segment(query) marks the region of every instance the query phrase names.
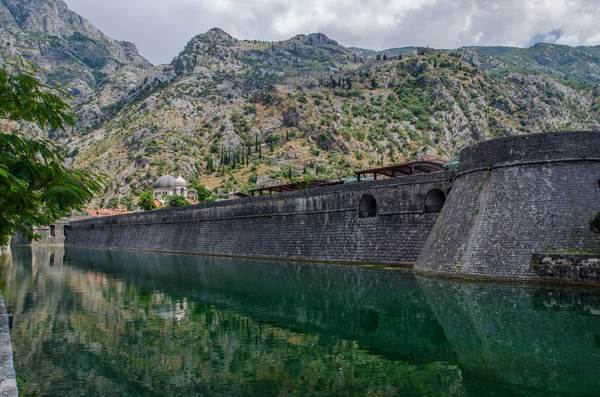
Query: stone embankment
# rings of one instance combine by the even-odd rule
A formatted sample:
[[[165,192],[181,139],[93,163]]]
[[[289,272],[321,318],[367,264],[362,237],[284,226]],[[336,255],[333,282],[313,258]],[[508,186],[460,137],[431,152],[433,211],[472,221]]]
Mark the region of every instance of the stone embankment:
[[[0,293],[0,397],[14,397],[18,396],[18,392],[13,360],[13,354],[11,340],[9,329],[9,321],[4,302],[1,292]]]
[[[600,254],[570,254],[548,253],[533,254],[531,266],[538,273],[540,277],[550,279],[567,282],[584,283],[590,282],[594,283],[600,279]]]

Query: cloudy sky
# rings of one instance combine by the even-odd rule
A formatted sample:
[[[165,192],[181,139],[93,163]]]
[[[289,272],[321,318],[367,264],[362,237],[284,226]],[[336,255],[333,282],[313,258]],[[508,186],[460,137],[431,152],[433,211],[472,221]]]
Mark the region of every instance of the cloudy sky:
[[[69,7],[89,20],[111,37],[134,42],[142,54],[155,64],[168,62],[181,51],[190,38],[213,27],[219,27],[238,38],[268,40],[283,40],[300,33],[322,32],[346,46],[355,46],[379,50],[388,48],[414,45],[441,48],[453,48],[466,45],[494,45],[527,46],[539,41],[573,45],[600,45],[600,0],[66,0]]]

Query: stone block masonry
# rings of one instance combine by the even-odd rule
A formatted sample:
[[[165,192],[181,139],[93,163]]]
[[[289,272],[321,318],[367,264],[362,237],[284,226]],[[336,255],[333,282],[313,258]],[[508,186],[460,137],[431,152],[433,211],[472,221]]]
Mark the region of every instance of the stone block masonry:
[[[448,199],[427,241],[415,267],[418,271],[463,277],[484,277],[519,280],[544,278],[530,265],[533,253],[571,250],[600,251],[600,238],[589,230],[588,220],[600,210],[600,132],[570,132],[530,135],[484,142],[461,151],[459,168]]]
[[[437,217],[437,213],[426,213],[426,194],[435,188],[448,194],[454,172],[448,171],[369,182],[342,185],[222,202],[74,222],[66,239],[66,244],[82,246],[241,256],[249,257],[373,263],[410,264],[415,262]],[[376,202],[376,217],[359,217],[359,204],[364,195],[372,195]]]
[[[600,279],[600,254],[572,254],[550,253],[540,253],[532,255],[532,268],[543,278],[553,279],[562,281],[582,283],[591,282],[593,283]]]

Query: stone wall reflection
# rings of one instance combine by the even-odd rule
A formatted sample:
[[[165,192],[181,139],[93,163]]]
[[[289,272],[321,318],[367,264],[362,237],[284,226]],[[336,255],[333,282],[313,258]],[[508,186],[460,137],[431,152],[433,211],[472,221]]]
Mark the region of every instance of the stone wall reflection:
[[[441,324],[452,348],[466,374],[480,380],[485,379],[511,386],[567,395],[597,395],[600,385],[600,295],[597,290],[587,290],[560,289],[542,286],[528,287],[509,285],[480,284],[418,277],[417,280],[438,320]]]

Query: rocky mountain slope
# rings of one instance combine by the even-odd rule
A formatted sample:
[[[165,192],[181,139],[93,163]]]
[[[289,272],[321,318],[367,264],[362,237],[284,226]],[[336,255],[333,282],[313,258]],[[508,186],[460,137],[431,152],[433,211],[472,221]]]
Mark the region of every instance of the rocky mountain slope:
[[[572,47],[564,45],[538,43],[528,48],[500,47],[471,47],[460,49],[465,61],[470,61],[474,64],[489,71],[492,76],[502,78],[512,72],[519,72],[531,74],[548,74],[562,83],[577,88],[594,88],[600,81],[600,53],[597,47]]]
[[[0,0],[0,39],[3,44],[0,48],[0,58],[17,60],[22,57],[35,63],[45,71],[44,77],[49,84],[61,84],[73,97],[73,107],[82,116],[80,122],[84,125],[89,118],[95,118],[100,112],[101,108],[109,105],[136,86],[152,66],[146,59],[139,55],[133,43],[116,41],[108,37],[84,18],[69,10],[63,0]]]
[[[322,34],[298,35],[282,42],[241,41],[216,28],[192,38],[180,54],[168,65],[151,66],[130,43],[117,42],[105,36],[84,19],[69,11],[60,0],[2,0],[0,7],[0,38],[10,44],[2,55],[20,55],[46,67],[45,79],[63,84],[74,94],[74,108],[81,116],[77,127],[55,138],[66,148],[69,158],[75,165],[95,167],[110,176],[109,185],[97,204],[114,195],[137,195],[149,188],[155,178],[164,173],[178,174],[222,192],[296,180],[350,177],[355,169],[383,165],[427,155],[454,160],[460,149],[475,142],[496,137],[561,129],[598,129],[599,101],[595,83],[598,52],[588,48],[541,45],[526,49],[467,48],[451,51],[400,49],[388,50],[386,60],[376,60],[374,51],[345,47]]]

